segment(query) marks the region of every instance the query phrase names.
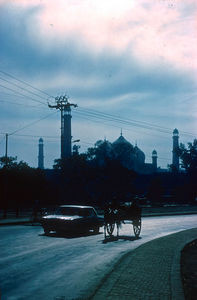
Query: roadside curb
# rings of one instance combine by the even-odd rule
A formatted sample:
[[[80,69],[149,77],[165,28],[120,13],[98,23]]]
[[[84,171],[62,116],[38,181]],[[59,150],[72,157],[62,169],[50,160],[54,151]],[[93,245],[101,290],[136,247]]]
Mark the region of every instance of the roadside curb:
[[[170,213],[172,212],[164,213],[149,213],[145,214],[147,213],[143,214],[142,212],[142,217],[150,217],[165,216],[169,216],[184,215],[188,215],[197,214],[197,210],[196,212],[174,212]]]
[[[171,274],[171,296],[173,300],[185,300],[182,282],[181,275],[181,267],[180,263],[181,259],[181,252],[186,245],[191,242],[196,238],[194,237],[190,237],[186,239],[185,240],[175,251],[175,252],[172,265]],[[192,230],[196,228],[191,229]]]
[[[190,215],[197,214],[197,210],[196,212],[177,212],[159,213],[142,213],[142,218],[151,217],[169,216],[187,215]],[[26,220],[15,219],[15,218],[11,220],[4,219],[0,219],[0,226],[21,225],[31,223],[34,225],[35,224],[41,224],[38,222],[33,223],[30,219],[29,221],[28,217]]]
[[[184,293],[182,283],[180,268],[180,263],[181,251],[184,247],[187,244],[196,238],[197,228],[192,228],[168,235],[148,242],[125,254],[113,267],[107,275],[106,275],[92,294],[88,299],[94,300],[107,299],[163,299],[184,300]],[[143,259],[146,255],[150,256],[150,262],[146,263]],[[161,257],[155,255],[156,251],[162,251]],[[153,266],[156,262],[156,268]],[[143,265],[139,265],[141,262]]]
[[[10,222],[2,223],[0,220],[0,226],[4,226],[17,225],[21,225],[31,223],[31,221],[18,221]]]

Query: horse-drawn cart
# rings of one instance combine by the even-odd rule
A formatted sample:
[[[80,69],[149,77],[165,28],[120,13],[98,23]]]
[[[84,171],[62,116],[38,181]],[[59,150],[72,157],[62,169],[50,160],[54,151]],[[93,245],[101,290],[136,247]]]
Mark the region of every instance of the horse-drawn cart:
[[[141,230],[141,208],[135,203],[123,203],[125,204],[114,205],[112,204],[107,206],[104,213],[104,234],[106,239],[108,233],[109,238],[110,237],[114,235],[113,234],[116,224],[117,232],[117,236],[119,236],[119,229],[122,223],[123,224],[127,223],[132,224],[135,237],[138,238],[140,234]]]

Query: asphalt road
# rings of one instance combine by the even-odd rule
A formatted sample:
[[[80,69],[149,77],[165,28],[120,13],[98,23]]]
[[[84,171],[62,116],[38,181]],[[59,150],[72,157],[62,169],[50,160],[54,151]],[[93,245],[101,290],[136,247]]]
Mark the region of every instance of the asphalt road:
[[[39,226],[22,225],[12,226],[0,226],[0,284],[2,300],[13,300],[17,299],[40,300],[54,300],[73,299],[87,297],[94,289],[101,279],[113,266],[118,259],[125,253],[152,239],[183,230],[196,227],[197,215],[186,215],[182,216],[172,216],[143,218],[142,230],[140,238],[135,241],[131,224],[122,225],[120,232],[120,239],[104,242],[103,231],[102,227],[99,234],[74,237],[61,237],[54,234],[47,236],[43,235],[43,229]]]

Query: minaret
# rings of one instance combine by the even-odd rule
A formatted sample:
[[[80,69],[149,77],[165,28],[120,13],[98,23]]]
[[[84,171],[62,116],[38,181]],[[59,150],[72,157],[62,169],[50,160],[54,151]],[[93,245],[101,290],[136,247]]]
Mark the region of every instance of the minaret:
[[[43,143],[43,139],[41,138],[39,139],[38,152],[38,168],[43,169],[44,169],[44,153],[43,149],[44,147]]]
[[[157,170],[157,154],[156,150],[153,150],[152,155],[152,164],[155,171]]]
[[[173,168],[174,166],[177,171],[179,170],[179,157],[177,151],[179,148],[179,133],[177,129],[175,128],[173,132],[173,145],[172,158],[172,162]]]

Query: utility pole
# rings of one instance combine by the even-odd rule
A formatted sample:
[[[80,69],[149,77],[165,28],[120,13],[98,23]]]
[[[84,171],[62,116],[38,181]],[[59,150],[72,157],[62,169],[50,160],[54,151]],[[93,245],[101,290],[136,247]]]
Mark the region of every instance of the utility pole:
[[[5,154],[6,159],[8,155],[8,133],[6,133],[6,143]]]
[[[71,106],[76,107],[78,106],[76,104],[68,103],[68,98],[65,94],[64,96],[55,97],[56,105],[50,105],[48,102],[48,106],[51,108],[55,108],[60,110],[61,116],[61,159],[65,159],[70,157],[71,155],[71,141],[72,137],[71,134],[71,120],[72,116],[71,115]]]
[[[8,163],[8,133],[6,133],[6,138],[5,151],[5,167],[7,167]]]

